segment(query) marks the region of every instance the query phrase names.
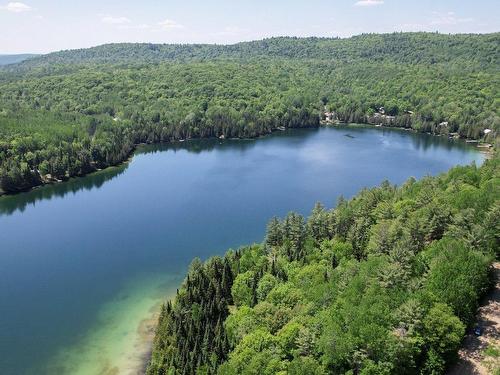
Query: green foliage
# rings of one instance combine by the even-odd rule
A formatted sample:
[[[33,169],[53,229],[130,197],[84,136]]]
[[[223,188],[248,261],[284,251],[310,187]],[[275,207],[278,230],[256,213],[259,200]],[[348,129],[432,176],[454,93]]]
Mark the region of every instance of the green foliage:
[[[442,35],[434,33],[396,33],[380,35],[372,34],[345,39],[309,38],[275,38],[226,46],[202,45],[111,44],[88,49],[59,52],[33,58],[18,64],[0,68],[0,192],[15,192],[48,182],[85,174],[126,160],[137,144],[205,137],[257,137],[281,128],[318,127],[326,109],[334,112],[334,118],[344,122],[379,123],[443,135],[456,132],[461,136],[493,142],[500,126],[498,99],[498,33],[486,35]],[[309,221],[313,241],[326,235],[330,237],[334,218],[330,217],[327,225],[318,225],[327,213],[317,206]],[[349,233],[339,230],[340,237],[351,241],[356,252],[365,245],[368,221],[359,219]],[[460,201],[465,204],[474,190],[469,188],[461,194]],[[279,240],[280,231],[270,232],[270,245]],[[301,239],[294,236],[291,251],[296,252]],[[344,225],[343,214],[339,209],[338,225]],[[389,117],[378,114],[382,106]],[[482,131],[487,128],[494,130],[486,136]],[[441,217],[436,215],[435,222],[440,223]]]
[[[495,185],[500,173],[498,156],[478,168],[474,166],[458,167],[438,177],[426,177],[420,181],[410,180],[398,188],[385,183],[376,188],[363,190],[350,201],[341,199],[335,209],[328,210],[317,204],[306,223],[301,215],[290,213],[283,220],[271,219],[264,243],[228,252],[223,259],[216,258],[205,263],[195,261],[173,304],[168,303],[162,311],[148,374],[176,373],[268,374],[442,374],[454,360],[467,325],[471,324],[480,298],[489,285],[489,266],[498,247],[498,212],[500,192]],[[464,183],[476,190],[466,201],[457,201],[449,193]],[[479,234],[478,238],[469,236],[471,231]],[[205,306],[213,306],[210,315]]]
[[[261,301],[265,300],[270,291],[275,287],[278,282],[277,278],[271,274],[267,273],[259,280],[259,282],[257,288],[257,297],[259,301]]]
[[[431,308],[428,313],[423,322],[425,339],[429,349],[428,356],[424,368],[430,373],[439,373],[443,371],[446,361],[451,359],[455,356],[465,332],[465,327],[458,317],[454,315],[452,309],[447,305],[443,303],[438,303]]]
[[[475,309],[478,303],[478,298],[485,290],[487,286],[488,276],[488,266],[491,262],[491,258],[486,256],[480,252],[472,250],[463,242],[446,238],[434,243],[427,251],[433,253],[431,262],[426,281],[426,289],[435,295],[439,301],[442,301],[452,307],[456,315],[464,321],[469,321],[475,316]]]
[[[255,273],[251,271],[247,271],[238,275],[234,281],[232,288],[232,294],[233,300],[236,306],[254,306],[254,300],[255,280],[256,278]]]
[[[192,263],[187,277],[178,293],[174,304],[168,303],[162,307],[159,320],[158,331],[154,344],[155,348],[148,370],[148,374],[161,373],[177,373],[177,368],[181,374],[191,374],[197,371],[209,373],[213,373],[219,364],[226,359],[230,346],[223,324],[229,313],[228,304],[232,302],[230,292],[233,280],[233,276],[230,265],[227,259],[213,258],[203,265],[197,258]]]
[[[499,348],[496,346],[490,344],[485,348],[483,352],[485,356],[496,358],[499,358],[500,356],[500,348]]]

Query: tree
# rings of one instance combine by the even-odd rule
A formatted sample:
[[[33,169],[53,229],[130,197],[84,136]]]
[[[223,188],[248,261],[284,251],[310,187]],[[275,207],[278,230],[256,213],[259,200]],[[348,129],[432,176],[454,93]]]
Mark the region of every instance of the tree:
[[[241,273],[236,277],[232,286],[231,292],[233,300],[236,306],[253,306],[253,297],[255,272],[251,271],[246,271],[248,272]]]
[[[323,375],[328,373],[325,370],[321,365],[315,358],[311,357],[297,357],[292,360],[288,366],[287,373],[291,375],[300,375],[304,374],[317,375]]]
[[[321,203],[317,202],[314,207],[312,211],[310,216],[307,221],[307,231],[310,236],[317,242],[328,237],[328,227],[327,223],[328,219],[328,215],[324,207]]]
[[[282,226],[278,218],[277,217],[273,217],[269,223],[268,222],[266,237],[266,244],[271,247],[279,246],[282,244],[283,238],[283,233]]]
[[[303,251],[304,249],[304,244],[306,237],[304,218],[300,215],[291,211],[286,217],[284,221],[283,226],[284,237],[288,243],[288,256],[290,260],[295,260],[302,259],[305,255]]]
[[[479,300],[479,298],[484,291],[488,283],[488,272],[490,260],[488,257],[476,251],[470,250],[463,241],[446,238],[435,243],[428,251],[434,256],[431,261],[426,284],[427,290],[434,294],[440,300],[452,307],[455,312],[460,319],[465,322],[469,322],[473,319]]]
[[[456,356],[456,352],[459,346],[465,332],[465,325],[453,313],[452,309],[444,303],[436,303],[430,310],[423,321],[425,342],[428,347],[428,356],[426,362],[425,367],[429,373],[436,373],[444,370],[444,365],[450,361]]]
[[[266,274],[259,280],[257,288],[257,296],[259,301],[261,301],[265,300],[269,292],[278,284],[278,280],[271,274]]]

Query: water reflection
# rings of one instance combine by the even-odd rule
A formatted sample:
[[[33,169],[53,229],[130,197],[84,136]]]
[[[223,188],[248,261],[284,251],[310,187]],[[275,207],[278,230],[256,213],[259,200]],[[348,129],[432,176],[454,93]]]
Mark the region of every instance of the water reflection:
[[[407,137],[411,140],[412,145],[415,150],[422,151],[439,148],[449,151],[455,149],[459,149],[472,151],[476,151],[472,146],[467,144],[464,140],[458,140],[450,139],[446,136],[439,136],[428,134],[418,133],[409,129],[382,127],[374,129],[374,126],[368,125],[357,124],[355,125],[343,126],[344,129],[349,130],[349,135],[353,137],[351,140],[355,140],[356,136],[365,133],[372,132],[375,130],[380,132],[381,143],[386,144],[390,142],[390,137],[396,134]],[[345,137],[347,142],[350,137]]]
[[[64,182],[40,187],[28,192],[0,197],[0,215],[10,215],[18,211],[22,212],[30,205],[35,206],[37,202],[44,200],[49,200],[55,197],[63,197],[68,194],[84,190],[90,190],[94,188],[100,188],[104,183],[113,179],[124,173],[128,166],[128,162],[119,166],[108,168],[104,170],[93,173],[83,177],[76,177]],[[269,140],[277,136],[289,140],[293,139],[302,142],[314,134],[316,129],[296,129],[283,132],[277,132],[269,136],[255,139],[229,139],[225,140],[213,139],[199,139],[182,142],[168,143],[148,145],[140,145],[135,154],[151,154],[171,150],[175,152],[183,150],[196,154],[217,149],[221,151],[227,150],[243,152],[255,146],[257,141],[261,142],[265,140]]]
[[[164,281],[175,290],[194,256],[203,259],[241,245],[261,241],[267,221],[274,215],[283,216],[291,210],[307,215],[317,200],[331,207],[340,195],[351,197],[363,187],[375,186],[385,179],[397,184],[403,182],[411,175],[420,178],[428,174],[435,175],[456,165],[482,160],[481,154],[459,142],[402,131],[350,126],[281,132],[258,140],[201,140],[163,145],[140,146],[132,163],[59,184],[0,199],[0,241],[0,374],[39,374],[57,358],[62,358],[63,366],[81,364],[85,369],[110,358],[127,359],[129,348],[135,354],[132,337],[137,331],[138,321],[147,309],[142,297],[159,295],[155,291]],[[105,373],[93,368],[85,373]]]
[[[270,135],[255,139],[199,139],[182,142],[147,145],[140,145],[137,149],[136,154],[150,154],[167,151],[186,151],[190,153],[198,154],[216,149],[220,152],[228,151],[232,152],[237,151],[244,152],[256,146],[257,142],[264,144],[272,141],[277,137],[284,141],[287,147],[303,144],[319,132],[339,130],[338,134],[346,144],[356,145],[368,133],[378,132],[380,144],[385,147],[408,149],[408,142],[412,144],[414,150],[423,151],[438,149],[448,150],[457,149],[475,151],[471,146],[462,141],[452,141],[445,137],[440,137],[394,128],[378,128],[368,125],[348,125],[327,129],[323,128],[317,129],[293,129],[274,133]],[[65,182],[41,187],[26,193],[21,193],[16,195],[0,197],[0,215],[10,215],[18,211],[22,212],[30,205],[34,206],[37,202],[51,199],[55,197],[63,197],[70,193],[74,194],[82,190],[90,190],[94,188],[100,188],[104,183],[113,179],[124,173],[128,167],[128,163],[119,166],[110,168],[79,178],[73,178]],[[320,162],[325,158],[320,149],[311,149],[308,153],[307,158],[314,162]],[[400,142],[403,138],[407,142]],[[319,145],[312,145],[317,148]]]
[[[62,183],[58,183],[41,187],[25,193],[0,197],[0,215],[10,215],[18,211],[23,212],[29,206],[35,206],[37,202],[44,200],[49,200],[56,197],[63,197],[70,193],[74,194],[83,190],[91,190],[95,188],[99,188],[105,183],[123,174],[128,167],[128,162],[118,166],[112,167],[93,173],[81,178],[72,178]]]
[[[251,139],[228,139],[222,140],[214,138],[206,139],[195,139],[183,142],[165,143],[139,146],[136,152],[138,154],[148,154],[172,150],[173,151],[187,151],[190,153],[198,154],[202,152],[212,151],[217,148],[218,151],[230,150],[233,151],[246,151],[254,147],[258,143],[264,143],[278,137],[283,140],[301,143],[305,142],[311,137],[319,131],[319,129],[290,129],[285,131],[273,133],[269,135]]]

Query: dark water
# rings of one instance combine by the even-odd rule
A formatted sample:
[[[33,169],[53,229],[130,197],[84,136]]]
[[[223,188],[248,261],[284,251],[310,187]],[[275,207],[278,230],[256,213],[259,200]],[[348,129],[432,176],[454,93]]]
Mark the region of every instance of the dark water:
[[[127,314],[140,304],[140,296],[151,296],[145,306],[169,287],[177,285],[191,259],[196,256],[203,258],[262,239],[267,220],[274,215],[284,215],[291,209],[307,214],[317,200],[332,207],[340,194],[350,197],[362,188],[376,185],[385,179],[400,184],[410,176],[420,177],[445,171],[456,164],[482,163],[482,155],[467,145],[441,138],[401,131],[358,127],[288,131],[257,140],[195,141],[167,146],[148,146],[139,150],[130,164],[20,195],[0,198],[0,373],[6,375],[38,372],[94,373],[98,368],[74,364],[84,357],[86,362],[102,362],[102,369],[124,354],[113,347],[126,345],[127,332],[134,330],[140,312]]]

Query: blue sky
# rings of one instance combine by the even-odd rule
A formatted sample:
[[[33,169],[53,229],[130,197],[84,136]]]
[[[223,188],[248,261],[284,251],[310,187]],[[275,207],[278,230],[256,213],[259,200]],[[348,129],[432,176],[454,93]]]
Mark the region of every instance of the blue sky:
[[[483,33],[500,31],[500,0],[287,0],[179,0],[112,0],[106,1],[32,0],[8,1],[0,0],[0,53],[18,53],[29,52],[42,53],[64,49],[88,47],[111,42],[206,43],[231,43],[273,36],[338,36],[342,37],[369,32],[416,31],[437,31],[445,33],[457,33],[466,32]]]

